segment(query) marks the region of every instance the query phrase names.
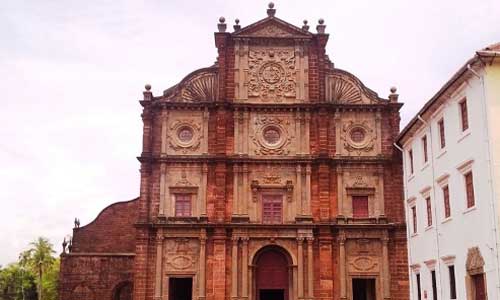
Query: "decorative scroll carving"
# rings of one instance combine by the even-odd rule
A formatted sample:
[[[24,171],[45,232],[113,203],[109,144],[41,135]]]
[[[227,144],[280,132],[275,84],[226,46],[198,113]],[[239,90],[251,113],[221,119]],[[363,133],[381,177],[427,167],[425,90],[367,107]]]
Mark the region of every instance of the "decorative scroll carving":
[[[191,119],[180,119],[182,120],[177,120],[171,123],[169,127],[169,131],[167,134],[167,138],[169,147],[175,151],[185,154],[189,152],[198,150],[200,147],[202,138],[204,137],[203,134],[201,124]]]
[[[378,261],[377,258],[373,258],[368,256],[359,256],[361,257],[357,257],[350,259],[351,272],[352,271],[365,272],[370,272],[377,271],[379,267]]]
[[[185,238],[178,238],[174,240],[169,240],[169,246],[166,255],[166,264],[171,268],[175,270],[180,270],[193,269],[195,266],[197,261],[196,260],[197,250],[195,244],[194,246],[195,241]]]
[[[188,181],[186,172],[184,169],[181,174],[181,179],[174,185],[177,187],[193,186],[193,184],[192,183]]]
[[[466,269],[470,276],[471,275],[475,275],[479,274],[484,273],[484,267],[485,263],[480,251],[479,247],[474,247],[468,249],[466,264]]]
[[[262,37],[291,37],[293,36],[290,32],[286,31],[279,27],[275,25],[269,25],[255,31],[251,34],[250,33],[251,36]]]
[[[345,71],[336,68],[335,70],[326,76],[326,101],[338,104],[373,104],[377,103],[381,100],[375,92],[365,87],[361,81],[353,75]]]
[[[252,200],[253,202],[257,202],[261,191],[266,189],[270,189],[274,190],[279,189],[284,190],[286,199],[289,203],[293,201],[293,187],[294,189],[293,183],[291,180],[287,180],[285,185],[277,184],[260,184],[258,180],[252,180],[251,184]]]
[[[344,147],[348,152],[353,152],[359,155],[364,152],[369,152],[374,149],[377,136],[376,131],[369,126],[367,121],[359,122],[349,121],[343,125],[340,139],[343,141]]]
[[[249,59],[248,90],[248,97],[259,97],[263,102],[283,102],[285,98],[296,98],[296,81],[295,58],[295,52],[293,48],[275,48],[263,47],[261,48],[252,48],[249,52],[248,61]]]
[[[194,72],[185,77],[180,83],[164,91],[164,98],[166,101],[187,102],[195,102],[214,101],[217,99],[218,85],[218,81],[217,68],[207,68],[205,69],[201,69]]]
[[[278,117],[257,117],[255,123],[255,130],[251,138],[254,143],[257,147],[254,152],[258,155],[287,155],[290,151],[287,147],[291,142],[292,136],[287,129],[290,124],[289,120]]]

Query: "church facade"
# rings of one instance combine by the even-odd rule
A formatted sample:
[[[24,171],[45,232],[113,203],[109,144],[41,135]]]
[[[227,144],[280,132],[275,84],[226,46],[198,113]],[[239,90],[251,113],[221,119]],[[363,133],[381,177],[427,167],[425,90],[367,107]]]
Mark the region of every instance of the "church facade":
[[[392,146],[399,131],[401,105],[393,88],[387,100],[380,97],[349,72],[336,68],[325,53],[328,36],[322,19],[313,34],[306,23],[299,28],[276,17],[274,6],[270,4],[267,17],[246,27],[236,24],[230,33],[222,17],[214,37],[219,56],[213,66],[194,71],[161,95],[154,96],[148,85],[140,102],[143,108],[143,150],[139,158],[141,177],[139,197],[131,201],[116,203],[103,210],[92,223],[74,229],[70,252],[61,254],[60,300],[114,300],[280,300],[345,299],[365,300],[409,298],[406,230],[404,209],[401,154]]]

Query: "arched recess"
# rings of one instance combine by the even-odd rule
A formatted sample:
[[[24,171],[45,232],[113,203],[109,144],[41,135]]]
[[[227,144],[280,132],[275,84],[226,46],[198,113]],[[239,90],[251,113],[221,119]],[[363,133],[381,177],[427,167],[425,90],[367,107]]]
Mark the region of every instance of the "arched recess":
[[[114,288],[112,300],[132,300],[133,290],[133,285],[130,281],[126,281],[120,283]]]
[[[251,272],[252,299],[259,300],[291,300],[296,299],[293,291],[296,291],[297,273],[296,266],[293,261],[292,257],[288,251],[282,247],[275,245],[269,245],[263,247],[257,251],[253,257]]]

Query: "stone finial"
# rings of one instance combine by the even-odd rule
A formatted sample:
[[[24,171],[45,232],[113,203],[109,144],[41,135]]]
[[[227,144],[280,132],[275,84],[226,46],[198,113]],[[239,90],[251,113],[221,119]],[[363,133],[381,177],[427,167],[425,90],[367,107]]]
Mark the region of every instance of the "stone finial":
[[[72,242],[72,238],[70,238],[68,246],[68,253],[71,253],[72,251],[72,246],[73,248]]]
[[[63,252],[61,253],[66,254],[66,249],[68,242],[67,244],[66,237],[64,237],[63,244],[62,242]]]
[[[317,33],[322,34],[326,33],[325,32],[326,25],[324,25],[324,19],[320,18],[318,21],[318,25],[316,26],[317,32]]]
[[[397,92],[397,88],[395,87],[391,87],[390,90],[391,94],[389,95],[389,99],[391,103],[397,103],[398,101],[399,94],[395,93]]]
[[[153,95],[152,94],[151,89],[151,85],[149,84],[145,84],[145,91],[143,92],[144,100],[144,101],[148,101],[152,100]]]
[[[80,226],[80,220],[77,218],[75,218],[74,223],[74,228],[79,228]]]
[[[241,29],[241,25],[239,25],[240,20],[239,19],[235,19],[235,25],[233,27],[235,31],[237,31]]]
[[[270,17],[274,17],[276,13],[276,9],[274,9],[274,4],[275,3],[271,2],[268,4],[267,15]]]
[[[308,24],[308,22],[309,21],[305,20],[304,19],[302,29],[306,31],[308,31],[310,27]]]
[[[222,32],[226,32],[227,24],[225,24],[225,19],[222,15],[219,19],[218,27],[218,31],[222,33]]]

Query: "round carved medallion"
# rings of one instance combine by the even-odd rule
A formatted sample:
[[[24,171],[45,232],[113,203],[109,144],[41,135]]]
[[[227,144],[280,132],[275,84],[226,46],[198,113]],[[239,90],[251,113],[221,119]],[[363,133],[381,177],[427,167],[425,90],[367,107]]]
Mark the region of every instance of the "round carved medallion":
[[[354,127],[350,132],[350,137],[353,142],[358,144],[364,142],[366,135],[366,131],[361,127]]]
[[[274,126],[267,126],[263,131],[263,137],[265,142],[271,145],[274,145],[280,142],[281,136],[280,129]]]
[[[192,128],[191,128],[187,126],[184,126],[179,129],[177,134],[178,138],[181,142],[187,143],[191,141],[193,138],[194,134]]]
[[[260,79],[269,84],[275,84],[281,81],[281,79],[285,76],[285,72],[282,66],[279,64],[275,62],[271,62],[264,64],[259,71],[259,75]]]

